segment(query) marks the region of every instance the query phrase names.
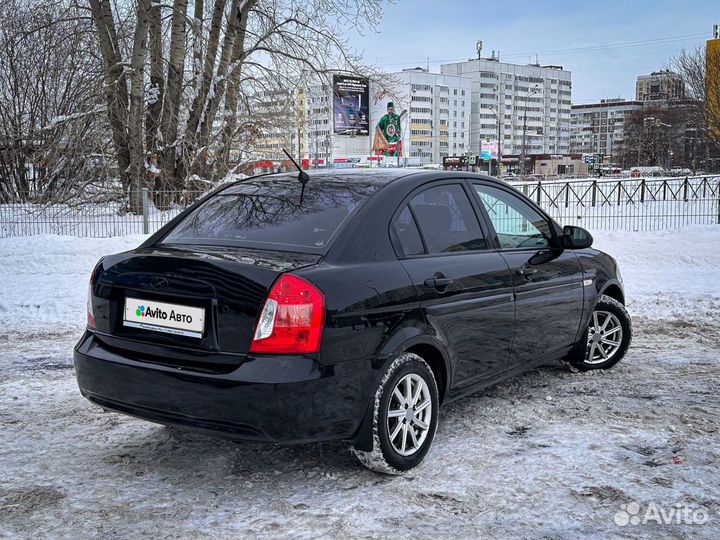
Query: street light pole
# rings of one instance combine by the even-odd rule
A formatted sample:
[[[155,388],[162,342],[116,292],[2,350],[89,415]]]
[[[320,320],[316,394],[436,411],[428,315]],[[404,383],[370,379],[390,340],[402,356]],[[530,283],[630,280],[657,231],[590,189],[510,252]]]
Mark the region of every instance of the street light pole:
[[[526,96],[524,111],[523,126],[523,131],[521,153],[521,176],[525,177],[525,169],[526,147],[527,116],[528,102],[530,96],[535,94],[538,90],[538,85],[536,84],[531,88]]]
[[[497,122],[497,145],[498,143],[497,152],[497,170],[498,178],[500,175],[500,165],[502,157],[501,136],[501,120],[499,110],[495,110],[492,106],[488,106],[488,109],[493,113],[496,118]]]

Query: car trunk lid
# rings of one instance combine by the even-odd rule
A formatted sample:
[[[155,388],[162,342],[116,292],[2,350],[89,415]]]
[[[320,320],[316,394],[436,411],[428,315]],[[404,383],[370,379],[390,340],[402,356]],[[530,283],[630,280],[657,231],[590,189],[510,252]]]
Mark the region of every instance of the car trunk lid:
[[[174,360],[201,363],[204,355],[239,365],[248,351],[256,321],[270,288],[280,274],[318,263],[320,256],[283,252],[248,250],[215,246],[163,245],[140,249],[107,258],[95,289],[96,316],[99,334],[104,334],[109,345],[149,356],[165,355],[168,347],[172,348],[173,358],[167,359],[170,364]],[[177,317],[182,313],[197,317],[190,326],[151,317],[164,311],[166,315],[174,309]],[[204,317],[198,334],[197,318],[201,312]],[[149,316],[136,317],[141,311]],[[188,333],[177,329],[189,328]]]

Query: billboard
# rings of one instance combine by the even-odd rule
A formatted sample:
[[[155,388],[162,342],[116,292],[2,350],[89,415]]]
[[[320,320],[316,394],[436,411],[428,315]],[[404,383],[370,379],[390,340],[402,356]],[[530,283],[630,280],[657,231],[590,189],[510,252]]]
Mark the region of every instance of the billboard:
[[[498,141],[481,141],[481,158],[484,160],[497,159],[498,155]]]
[[[395,98],[390,95],[388,91],[378,87],[372,97],[371,109],[374,125],[374,130],[372,142],[373,154],[394,157],[403,156],[403,134],[402,129],[403,119],[408,110],[402,108],[403,99],[399,97]]]
[[[333,106],[334,112],[333,117],[334,131],[335,135],[358,135],[365,136],[369,135],[369,79],[362,77],[334,74],[333,79]]]

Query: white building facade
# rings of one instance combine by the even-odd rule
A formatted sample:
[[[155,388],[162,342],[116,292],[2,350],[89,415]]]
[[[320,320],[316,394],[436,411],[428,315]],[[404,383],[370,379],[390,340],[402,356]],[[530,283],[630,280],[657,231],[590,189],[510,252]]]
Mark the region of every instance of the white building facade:
[[[468,77],[471,81],[470,143],[473,153],[480,153],[480,143],[485,140],[496,141],[499,137],[503,156],[522,154],[523,138],[525,138],[525,155],[540,154],[567,154],[570,150],[570,120],[572,93],[571,73],[560,66],[520,65],[501,62],[493,54],[493,58],[481,58],[441,66],[441,74]]]
[[[597,154],[612,156],[620,151],[624,137],[625,122],[633,111],[642,111],[643,105],[641,101],[627,101],[621,98],[600,100],[600,103],[579,105],[573,105],[571,115],[571,138],[570,153]]]
[[[421,67],[390,74],[394,81],[392,95],[385,92],[375,82],[370,82],[370,132],[368,136],[358,135],[335,134],[333,128],[333,99],[332,88],[328,85],[316,85],[305,89],[301,100],[303,113],[303,146],[312,164],[317,163],[321,166],[330,165],[378,163],[389,165],[413,166],[431,164],[441,164],[444,157],[467,154],[470,139],[471,83],[470,78],[431,73]],[[386,157],[379,161],[372,151],[375,129],[381,117],[385,114],[388,100],[394,102],[396,115],[406,111],[401,120],[401,133],[403,145],[403,154],[401,158]]]
[[[471,79],[466,77],[431,73],[422,68],[414,68],[392,74],[400,83],[400,102],[408,112],[403,121],[403,137],[404,157],[401,163],[409,165],[441,164],[444,157],[465,155],[470,148]],[[373,126],[379,118],[373,118]],[[402,111],[396,107],[397,113]]]

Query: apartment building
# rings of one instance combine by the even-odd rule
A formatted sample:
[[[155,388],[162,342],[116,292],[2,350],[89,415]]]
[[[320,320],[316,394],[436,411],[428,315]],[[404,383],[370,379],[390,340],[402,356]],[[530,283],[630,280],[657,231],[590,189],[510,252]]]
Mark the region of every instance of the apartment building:
[[[406,165],[441,164],[444,157],[466,154],[470,148],[471,79],[465,77],[432,73],[422,68],[412,68],[391,75],[400,82],[399,103],[406,108],[407,114],[403,122],[403,142],[405,158],[401,161]],[[378,109],[372,121],[374,126],[377,122],[382,109]]]
[[[523,154],[523,139],[526,155],[539,154],[567,154],[570,149],[570,119],[572,95],[571,72],[559,66],[544,66],[537,64],[524,65],[501,62],[499,53],[494,52],[490,58],[481,58],[481,47],[478,47],[478,58],[463,62],[441,65],[441,74],[471,78],[471,104],[470,144],[474,153],[479,153],[482,140],[497,140],[499,134],[502,156]]]
[[[625,123],[629,115],[635,111],[642,111],[643,105],[642,101],[627,101],[621,98],[612,98],[610,99],[602,99],[599,103],[578,105],[573,105],[571,111],[570,134],[570,153],[591,154],[599,154],[611,156],[620,151],[624,135]]]
[[[643,101],[672,100],[683,99],[685,95],[684,83],[680,75],[667,70],[653,72],[649,75],[641,75],[637,77],[636,86],[636,101]]]

